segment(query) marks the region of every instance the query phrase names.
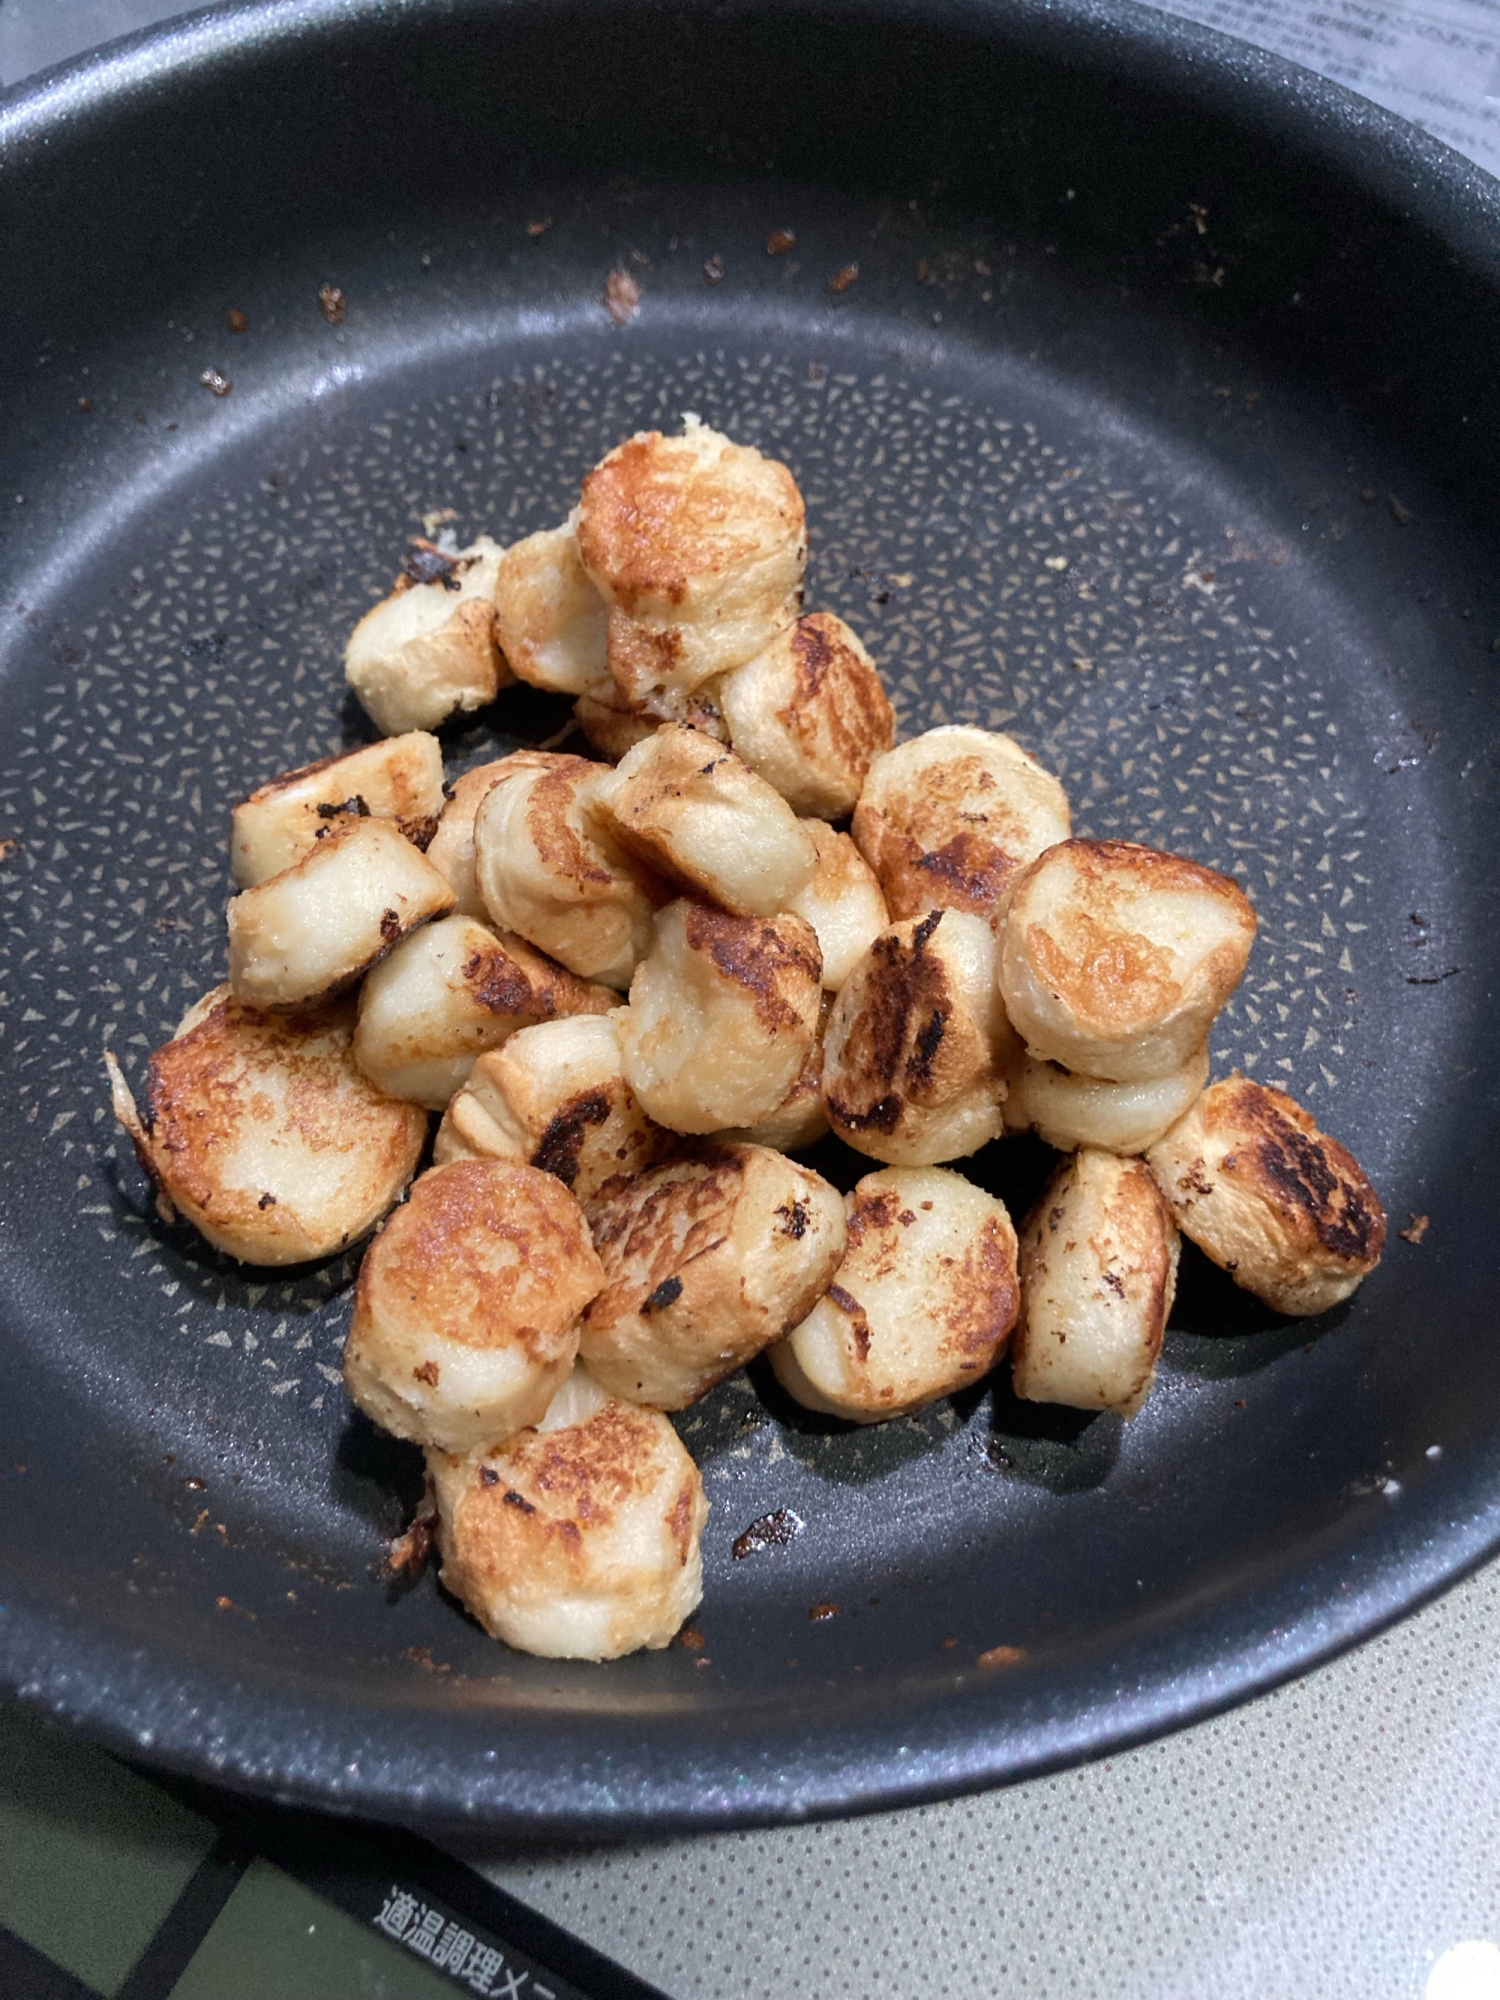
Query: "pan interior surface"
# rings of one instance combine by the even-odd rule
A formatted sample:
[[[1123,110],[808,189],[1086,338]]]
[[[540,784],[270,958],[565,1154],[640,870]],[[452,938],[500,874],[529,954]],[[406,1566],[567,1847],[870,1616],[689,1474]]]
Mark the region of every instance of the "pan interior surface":
[[[1500,1352],[1492,1333],[1482,1158],[1493,1131],[1494,522],[1476,474],[1495,429],[1481,380],[1495,302],[1430,221],[1403,219],[1328,150],[1255,129],[1249,54],[1139,12],[899,26],[873,15],[734,17],[747,104],[709,101],[723,57],[687,17],[599,12],[585,53],[638,79],[647,133],[607,168],[598,126],[547,96],[563,16],[415,9],[398,31],[368,10],[267,9],[284,38],[178,39],[157,83],[158,140],[123,71],[56,117],[63,162],[15,169],[55,232],[70,160],[203,196],[208,221],[174,209],[131,280],[32,271],[12,371],[0,705],[0,1314],[6,1377],[3,1660],[10,1682],[127,1747],[278,1795],[410,1816],[585,1830],[788,1816],[935,1795],[1102,1751],[1264,1687],[1395,1615],[1481,1557],[1500,1533]],[[1311,1323],[1280,1320],[1189,1254],[1156,1394],[1134,1423],[1019,1404],[1003,1383],[873,1431],[808,1419],[756,1368],[678,1419],[710,1496],[701,1645],[590,1667],[526,1659],[487,1640],[430,1578],[398,1590],[373,1575],[420,1490],[420,1461],[350,1413],[337,1373],[358,1254],[290,1274],[242,1269],[160,1219],[108,1114],[100,1052],[113,1047],[131,1076],[222,969],[228,807],[268,775],[369,739],[341,681],[342,641],[425,525],[509,541],[563,518],[590,463],[630,431],[677,427],[688,412],[788,462],[808,502],[808,605],[847,617],[881,665],[905,734],[950,721],[1009,731],[1065,781],[1079,834],[1147,840],[1236,874],[1261,916],[1250,972],[1214,1034],[1214,1075],[1237,1066],[1294,1094],[1366,1164],[1393,1218],[1386,1264],[1350,1305]],[[219,131],[225,172],[243,173],[255,104],[276,104],[266,151],[296,159],[328,140],[286,56],[287,23],[303,24],[302,64],[339,77],[325,122],[363,114],[389,144],[367,186],[368,133],[319,206],[268,158],[263,202],[226,224],[214,154],[173,164],[172,133]],[[1332,315],[1432,267],[1470,315],[1443,315],[1450,427],[1436,432],[1394,325],[1381,377],[1367,318],[1341,346]],[[861,153],[836,106],[814,157],[808,65],[793,62],[781,110],[763,80],[781,32],[865,71],[871,34],[896,35],[914,101],[869,97]],[[394,140],[455,57],[474,170],[458,185]],[[450,772],[558,731],[566,710],[523,689],[444,738]],[[1313,182],[1409,260],[1379,279],[1281,195]],[[964,1167],[1022,1214],[1051,1156],[1011,1140]],[[692,108],[678,143],[653,124],[646,36]],[[777,1507],[806,1523],[792,1544],[733,1559],[735,1537]],[[1241,92],[1224,131],[1187,85],[1188,52]],[[640,291],[626,324],[604,310],[612,270]],[[919,139],[909,124],[946,91],[961,111]],[[814,1161],[848,1187],[864,1166],[830,1144]],[[505,113],[481,127],[476,66]]]

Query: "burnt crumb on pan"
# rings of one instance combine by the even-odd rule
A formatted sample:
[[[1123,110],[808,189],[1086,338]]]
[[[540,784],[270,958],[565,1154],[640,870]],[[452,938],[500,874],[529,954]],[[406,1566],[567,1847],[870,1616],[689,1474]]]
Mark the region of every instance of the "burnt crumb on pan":
[[[77,399],[77,407],[81,413],[91,413],[94,407],[92,397],[84,395]]]
[[[18,838],[11,836],[0,839],[0,865],[12,859],[20,851],[21,843]]]
[[[387,1580],[402,1578],[413,1579],[425,1568],[436,1545],[438,1518],[434,1511],[425,1511],[418,1514],[404,1533],[391,1541],[376,1571],[377,1577]]]
[[[457,574],[459,564],[456,557],[446,554],[428,540],[420,538],[414,540],[402,562],[402,573],[408,584],[420,584],[441,583],[446,590],[457,591],[462,587]]]
[[[732,1543],[731,1553],[734,1560],[742,1560],[754,1553],[769,1548],[782,1548],[790,1545],[804,1530],[805,1521],[791,1509],[779,1508],[753,1521]]]
[[[526,233],[529,238],[536,239],[545,234],[553,225],[553,219],[550,215],[534,219],[526,224]]]
[[[821,1601],[810,1607],[808,1615],[810,1623],[825,1622],[840,1615],[842,1607],[838,1603],[831,1601]]]
[[[1386,494],[1386,506],[1391,518],[1397,525],[1403,527],[1409,525],[1413,518],[1412,512],[1393,494]]]
[[[839,296],[848,291],[858,279],[860,266],[855,262],[850,262],[841,267],[828,280],[827,288],[831,295]]]
[[[319,288],[318,301],[321,314],[330,325],[339,325],[346,319],[348,307],[346,298],[341,288],[331,283],[325,283]]]
[[[216,398],[226,397],[231,391],[233,386],[231,380],[217,368],[209,367],[202,371],[199,377],[200,384],[211,391]]]
[[[794,247],[797,239],[794,231],[786,228],[777,228],[770,233],[766,242],[767,254],[774,257],[784,255]]]
[[[1443,983],[1448,979],[1458,975],[1463,969],[1455,966],[1434,975],[1406,975],[1405,983],[1417,986],[1433,986]]]
[[[677,1636],[676,1643],[688,1651],[701,1652],[707,1644],[704,1634],[695,1626],[689,1625],[683,1627]]]
[[[715,285],[721,281],[725,274],[725,266],[723,258],[716,254],[706,259],[702,268],[705,281],[711,285]]]
[[[248,316],[242,309],[235,307],[228,310],[226,314],[226,323],[228,330],[231,334],[242,334],[247,331],[249,324]]]
[[[1012,1665],[1024,1658],[1024,1649],[1008,1645],[1000,1645],[981,1652],[977,1658],[977,1664],[981,1667],[989,1668]]]
[[[1419,1245],[1424,1239],[1430,1227],[1430,1219],[1428,1215],[1409,1212],[1408,1225],[1397,1232],[1402,1239],[1413,1245]]]
[[[649,1295],[641,1307],[642,1316],[647,1317],[656,1312],[664,1310],[676,1302],[683,1289],[683,1282],[679,1276],[673,1275],[661,1281]]]
[[[638,283],[629,272],[615,268],[608,274],[605,285],[604,304],[609,317],[616,326],[624,326],[635,316],[639,309],[641,295]]]

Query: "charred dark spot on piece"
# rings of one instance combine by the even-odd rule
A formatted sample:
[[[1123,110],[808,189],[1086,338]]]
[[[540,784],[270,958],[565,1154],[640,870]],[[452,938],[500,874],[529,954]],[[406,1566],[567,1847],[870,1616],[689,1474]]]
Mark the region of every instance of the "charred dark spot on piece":
[[[386,909],[382,914],[379,927],[382,939],[388,944],[394,943],[401,936],[402,926],[399,914],[395,909]]]
[[[1102,1274],[1102,1281],[1105,1286],[1118,1297],[1122,1299],[1126,1296],[1124,1282],[1119,1273],[1112,1271],[1106,1271]]]
[[[803,1531],[806,1523],[793,1510],[779,1508],[756,1519],[733,1541],[731,1553],[734,1560],[741,1560],[762,1549],[788,1547]]]
[[[408,584],[425,585],[439,582],[445,590],[456,591],[462,588],[457,573],[461,567],[458,559],[445,553],[428,540],[416,539],[403,559],[402,570]]]
[[[541,1170],[550,1173],[571,1187],[577,1175],[582,1145],[589,1129],[603,1124],[609,1116],[610,1100],[606,1091],[598,1090],[578,1098],[552,1119],[544,1131],[532,1158],[532,1164]]]
[[[944,913],[940,908],[929,912],[916,927],[912,935],[911,948],[914,954],[920,954],[935,932],[940,924]]]
[[[807,1205],[799,1198],[779,1206],[776,1212],[782,1219],[782,1233],[800,1241],[806,1231],[810,1217]]]
[[[412,1370],[415,1379],[433,1387],[438,1386],[440,1374],[439,1365],[434,1361],[429,1359]]]
[[[736,918],[705,903],[693,902],[688,909],[684,928],[689,948],[708,953],[719,972],[753,995],[757,1017],[768,1028],[801,1027],[803,1018],[783,995],[782,982],[788,974],[816,982],[821,978],[821,956],[781,930],[773,920]]]
[[[273,1193],[266,1191],[260,1197],[256,1206],[263,1211],[278,1204],[277,1198]]]
[[[482,1484],[489,1487],[494,1487],[500,1483],[500,1474],[487,1464],[479,1468],[479,1478]]]
[[[931,1083],[932,1064],[945,1035],[947,1016],[946,1009],[935,1009],[915,1037],[913,1053],[908,1063],[908,1077],[918,1089]]]
[[[396,823],[403,837],[421,852],[426,852],[436,834],[438,823],[438,815],[425,815],[417,817],[398,817]]]
[[[673,1275],[661,1281],[648,1296],[641,1308],[642,1316],[648,1316],[668,1308],[680,1297],[684,1284],[679,1276]]]
[[[384,1557],[377,1569],[377,1575],[387,1579],[414,1579],[426,1566],[436,1545],[438,1518],[435,1512],[425,1511],[417,1515],[407,1530],[389,1544]]]
[[[1377,1257],[1384,1240],[1384,1218],[1378,1204],[1355,1173],[1344,1173],[1330,1151],[1335,1142],[1308,1136],[1273,1107],[1265,1107],[1261,1114],[1265,1135],[1255,1147],[1258,1168],[1279,1199],[1293,1212],[1303,1214],[1321,1244],[1334,1255],[1361,1264]]]
[[[862,1363],[867,1360],[872,1340],[872,1333],[865,1310],[860,1302],[844,1288],[836,1284],[830,1284],[826,1296],[848,1318],[850,1334],[854,1344],[858,1360]]]
[[[827,1099],[827,1107],[832,1121],[854,1131],[871,1129],[888,1134],[894,1130],[901,1116],[903,1101],[899,1095],[887,1094],[862,1113],[832,1094]]]
[[[520,1493],[513,1489],[507,1489],[502,1496],[503,1503],[514,1508],[527,1515],[534,1515],[537,1511],[535,1505],[529,1501]]]
[[[339,803],[320,802],[316,808],[318,816],[324,819],[331,819],[343,815],[366,818],[371,816],[370,809],[363,796],[356,794]]]

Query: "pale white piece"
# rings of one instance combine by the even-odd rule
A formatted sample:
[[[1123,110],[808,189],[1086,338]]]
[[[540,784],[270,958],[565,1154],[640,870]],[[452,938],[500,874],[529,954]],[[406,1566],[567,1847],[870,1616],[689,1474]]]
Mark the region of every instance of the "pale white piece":
[[[1020,1050],[1007,1072],[1006,1127],[1009,1131],[1033,1130],[1049,1145],[1066,1152],[1089,1145],[1122,1155],[1144,1154],[1189,1108],[1207,1082],[1209,1059],[1206,1045],[1167,1077],[1124,1084],[1074,1073]]]
[[[409,832],[427,833],[444,807],[442,756],[437,739],[425,731],[414,731],[282,774],[259,787],[232,809],[230,859],[236,884],[244,889],[285,870],[307,853],[339,814],[370,815],[396,819]]]
[[[426,1460],[437,1510],[442,1581],[490,1633],[516,1649],[549,1658],[602,1660],[668,1645],[702,1597],[701,1535],[709,1510],[698,1471],[667,1417],[607,1397],[579,1366],[541,1423],[495,1447],[461,1458],[430,1451]]]
[[[607,672],[606,603],[582,565],[573,515],[561,526],[531,535],[506,549],[498,564],[494,589],[496,635],[505,660],[517,678],[541,689],[578,696]]]
[[[481,799],[474,822],[475,871],[480,893],[493,920],[530,941],[576,973],[624,989],[650,943],[654,906],[665,895],[616,844],[610,827],[594,808],[600,782],[613,776],[608,767],[579,757],[549,757],[548,768],[519,768],[505,772]]]
[[[893,918],[920,915],[937,906],[965,910],[999,921],[1018,875],[1035,858],[1071,833],[1069,805],[1062,784],[1010,737],[969,725],[944,725],[905,742],[873,762],[854,814],[852,835],[878,877]]]
[[[519,751],[472,769],[451,784],[434,835],[426,850],[429,859],[448,880],[455,893],[457,913],[487,921],[488,912],[479,888],[475,869],[474,824],[480,803],[491,788],[508,774],[524,768],[551,768],[553,760],[547,752]]]
[[[1001,940],[1000,978],[1008,1016],[1031,1052],[1074,1071],[1121,1083],[1168,1077],[1206,1042],[1213,1020],[1243,975],[1256,930],[1255,912],[1237,882],[1190,860],[1124,841],[1069,841],[1054,847],[1027,869],[1014,888]]]
[[[1147,1156],[1179,1228],[1241,1286],[1278,1311],[1293,1316],[1315,1316],[1348,1297],[1381,1259],[1387,1223],[1379,1197],[1357,1160],[1337,1141],[1320,1131],[1311,1115],[1289,1095],[1235,1073],[1209,1088]]]
[[[889,926],[891,919],[879,883],[850,836],[836,831],[821,820],[812,817],[801,822],[816,847],[818,859],[815,874],[807,886],[787,901],[786,908],[812,924],[822,953],[824,987],[828,992],[838,992],[878,935]]]
[[[160,1189],[159,1204],[169,1220],[178,1212],[217,1248],[251,1265],[290,1265],[334,1254],[367,1233],[398,1197],[414,1170],[427,1135],[426,1113],[379,1093],[353,1062],[354,1006],[351,999],[297,1012],[267,1013],[242,1005],[223,984],[190,1008],[174,1038],[152,1054],[144,1119],[112,1054],[107,1056],[115,1115],[134,1143],[140,1163]]]
[[[996,942],[984,919],[962,911],[938,910],[893,924],[877,938],[836,997],[825,1041],[823,1094],[833,1130],[856,1150],[893,1165],[920,1166],[967,1156],[1002,1132],[1005,1072],[1016,1051],[996,986]]]
[[[701,1134],[757,1123],[781,1106],[812,1050],[820,1019],[821,961],[812,927],[792,915],[772,919],[733,917],[708,904],[681,898],[656,914],[653,947],[636,972],[620,1037],[624,1074],[639,1103],[656,1122],[679,1132]]]
[[[1149,1394],[1175,1292],[1179,1236],[1146,1162],[1087,1147],[1059,1165],[1025,1223],[1021,1241],[1021,1313],[1012,1350],[1012,1384],[1017,1397],[1088,1410],[1112,1410],[1127,1418],[1137,1413]]]
[[[714,1135],[721,1142],[757,1144],[783,1152],[796,1152],[814,1144],[831,1130],[822,1094],[823,1049],[827,1023],[831,1012],[831,996],[824,992],[816,1039],[788,1094],[773,1111],[754,1125],[727,1129]]]
[[[629,698],[608,675],[588,687],[574,704],[574,720],[594,750],[611,762],[616,762],[660,728],[661,716]],[[718,742],[728,744],[728,734],[718,697],[719,681],[710,680],[684,698],[680,719]]]
[[[354,1054],[364,1072],[384,1091],[440,1112],[466,1081],[478,1056],[500,1047],[517,1031],[561,1016],[601,1014],[618,1003],[611,990],[579,979],[512,935],[501,936],[473,919],[454,915],[426,927],[406,939],[366,978],[361,992]]]
[[[851,813],[857,803],[874,758],[893,748],[895,717],[873,662],[860,640],[840,618],[824,612],[801,616],[756,657],[722,679],[719,696],[735,753],[779,792],[799,815],[836,819]]]
[[[846,1199],[848,1248],[825,1294],[769,1357],[781,1386],[806,1408],[867,1424],[910,1412],[982,1379],[1004,1352],[1018,1309],[1017,1240],[1005,1204],[949,1169],[887,1168],[863,1178]]]
[[[494,586],[502,550],[488,537],[482,537],[454,558],[443,560],[442,574],[431,582],[415,582],[403,574],[391,593],[362,618],[351,635],[345,653],[346,679],[364,708],[385,735],[434,728],[454,714],[472,711],[491,701],[513,678],[500,654],[495,635]]]
[[[447,1110],[435,1142],[435,1161],[467,1157],[492,1157],[535,1166],[560,1178],[581,1202],[589,1202],[610,1179],[640,1173],[657,1158],[670,1137],[643,1113],[623,1077],[618,1029],[622,1010],[601,1015],[579,1015],[520,1029],[500,1049],[480,1058]]]
[[[343,817],[296,864],[234,897],[228,905],[229,981],[238,998],[258,1006],[302,1005],[329,996],[349,986],[415,928],[452,910],[455,898],[445,879],[390,819]]]
[[[392,1434],[451,1453],[485,1447],[540,1419],[569,1374],[578,1351],[578,1316],[604,1280],[581,1207],[557,1179],[533,1169],[494,1161],[465,1161],[431,1169],[419,1177],[363,1258],[343,1361],[344,1385],[359,1408]]]
[[[750,660],[795,619],[806,557],[805,510],[788,468],[724,437],[689,416],[682,437],[642,432],[613,449],[584,479],[577,533],[584,564],[610,606],[607,643],[611,674],[631,700],[685,697],[707,680]]]
[[[580,1353],[602,1385],[634,1402],[670,1410],[683,1409],[802,1320],[833,1275],[844,1252],[846,1232],[842,1198],[823,1177],[765,1147],[714,1143],[692,1147],[635,1179],[605,1190],[589,1211],[605,1283],[583,1316]]]
[[[732,752],[686,724],[667,725],[629,751],[614,770],[605,774],[592,791],[594,806],[620,844],[662,880],[742,917],[778,915],[813,881],[818,857],[814,841],[782,797]]]

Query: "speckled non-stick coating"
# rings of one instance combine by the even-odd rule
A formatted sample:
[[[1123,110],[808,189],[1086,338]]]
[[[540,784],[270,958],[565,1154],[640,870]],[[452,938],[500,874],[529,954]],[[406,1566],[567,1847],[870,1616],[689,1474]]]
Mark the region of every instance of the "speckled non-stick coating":
[[[30,327],[5,504],[16,522],[0,644],[0,1288],[7,1394],[0,1546],[9,1577],[0,1641],[13,1683],[120,1742],[235,1782],[372,1811],[573,1827],[783,1816],[948,1790],[1104,1748],[1262,1686],[1413,1603],[1494,1540],[1499,1469],[1482,1186],[1492,1115],[1493,538],[1436,469],[1336,396],[1217,321],[1216,241],[1183,194],[1161,208],[1155,278],[1139,297],[1052,242],[1045,221],[797,181],[532,179],[450,215],[392,211],[390,231],[315,232],[207,276],[189,265],[143,309],[70,342]],[[267,775],[369,739],[341,681],[341,642],[429,516],[506,541],[559,520],[602,450],[689,411],[788,462],[808,502],[808,604],[846,616],[882,666],[904,734],[950,720],[1008,730],[1065,781],[1080,834],[1144,839],[1234,873],[1262,922],[1248,976],[1214,1031],[1214,1074],[1237,1066],[1293,1092],[1366,1163],[1393,1216],[1387,1262],[1352,1305],[1306,1326],[1279,1320],[1189,1254],[1157,1391],[1135,1423],[1020,1405],[998,1384],[875,1431],[808,1420],[754,1369],[677,1420],[706,1477],[704,1645],[596,1667],[530,1661],[488,1641],[431,1579],[397,1592],[371,1574],[420,1485],[419,1461],[350,1411],[337,1372],[358,1253],[294,1274],[244,1270],[158,1217],[108,1111],[100,1052],[112,1047],[139,1086],[148,1053],[223,971],[227,809]],[[564,706],[520,689],[444,738],[450,773],[561,727]],[[1051,1156],[1012,1140],[966,1168],[1023,1212]],[[733,1560],[733,1539],[776,1507],[806,1522],[795,1541]],[[602,307],[608,271],[632,271],[642,306],[622,329]],[[865,1166],[831,1141],[814,1158],[845,1187]],[[1091,199],[1081,175],[1047,196],[1061,214]],[[321,282],[344,287],[344,321],[319,313]],[[1413,1213],[1432,1217],[1420,1246],[1394,1235]]]

